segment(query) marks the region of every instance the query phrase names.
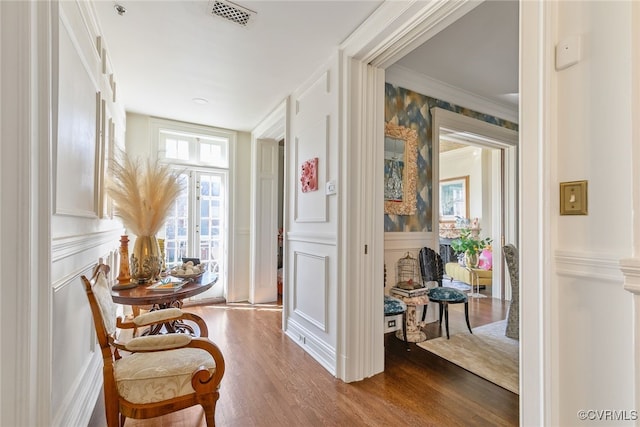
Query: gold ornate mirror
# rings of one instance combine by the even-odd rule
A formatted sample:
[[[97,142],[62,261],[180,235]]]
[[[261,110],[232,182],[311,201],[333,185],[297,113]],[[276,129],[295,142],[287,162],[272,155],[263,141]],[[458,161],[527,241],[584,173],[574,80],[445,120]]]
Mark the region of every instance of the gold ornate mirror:
[[[385,214],[412,215],[416,213],[417,199],[416,190],[417,168],[417,134],[415,130],[391,123],[385,123],[384,185]]]

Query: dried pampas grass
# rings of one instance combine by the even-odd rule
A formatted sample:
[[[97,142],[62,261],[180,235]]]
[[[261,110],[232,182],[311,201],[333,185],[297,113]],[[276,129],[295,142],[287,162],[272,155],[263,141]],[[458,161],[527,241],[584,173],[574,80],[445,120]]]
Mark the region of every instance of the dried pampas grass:
[[[107,192],[112,199],[116,208],[116,215],[120,217],[128,231],[138,236],[155,236],[164,223],[177,198],[183,189],[183,185],[179,178],[179,173],[172,171],[169,165],[162,164],[157,161],[147,160],[143,162],[131,159],[125,152],[119,151],[112,165],[110,179],[107,188]]]

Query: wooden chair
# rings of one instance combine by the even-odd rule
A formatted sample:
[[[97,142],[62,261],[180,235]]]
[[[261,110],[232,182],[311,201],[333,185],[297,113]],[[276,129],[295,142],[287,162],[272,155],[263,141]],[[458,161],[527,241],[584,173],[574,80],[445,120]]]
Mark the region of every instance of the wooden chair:
[[[519,341],[519,260],[518,249],[512,244],[506,244],[502,249],[509,273],[511,282],[512,296],[510,305],[508,310],[507,323],[505,334],[508,337]]]
[[[207,426],[215,426],[215,408],[219,395],[219,386],[225,370],[224,358],[218,347],[207,338],[208,332],[206,324],[199,316],[174,308],[150,312],[128,321],[116,317],[116,306],[111,297],[111,290],[106,278],[110,267],[100,263],[96,267],[90,280],[82,276],[93,317],[95,328],[103,359],[104,398],[107,423],[109,427],[123,426],[126,418],[145,419],[163,415],[196,405],[201,405],[204,409]],[[172,320],[191,320],[199,326],[201,336],[194,338],[187,334],[172,334],[137,337],[126,342],[118,341],[118,330],[145,326]]]
[[[429,282],[437,282],[437,286],[431,288],[428,292],[429,301],[439,303],[439,322],[442,326],[442,318],[444,312],[446,334],[448,339],[450,338],[449,334],[448,317],[448,308],[449,304],[463,303],[464,305],[466,323],[471,334],[473,333],[470,325],[468,307],[468,296],[461,291],[454,288],[443,286],[443,263],[440,255],[430,248],[425,247],[420,250],[419,255],[420,267],[423,280],[425,284]],[[425,321],[428,304],[424,309],[422,320]]]

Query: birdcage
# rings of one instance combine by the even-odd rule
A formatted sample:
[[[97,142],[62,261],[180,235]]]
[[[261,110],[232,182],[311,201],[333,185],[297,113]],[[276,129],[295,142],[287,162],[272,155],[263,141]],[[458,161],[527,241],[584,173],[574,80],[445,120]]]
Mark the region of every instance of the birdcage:
[[[406,256],[398,260],[396,267],[397,279],[397,287],[404,289],[415,289],[423,287],[418,259],[414,258],[407,252]]]

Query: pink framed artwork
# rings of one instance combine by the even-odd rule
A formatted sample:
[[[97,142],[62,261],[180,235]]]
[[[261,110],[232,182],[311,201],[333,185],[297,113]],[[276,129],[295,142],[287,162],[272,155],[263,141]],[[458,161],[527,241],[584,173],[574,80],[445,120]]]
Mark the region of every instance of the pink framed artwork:
[[[301,175],[300,179],[302,191],[304,193],[312,191],[316,191],[318,188],[318,180],[317,175],[318,161],[318,157],[311,159],[304,162],[301,167]]]

